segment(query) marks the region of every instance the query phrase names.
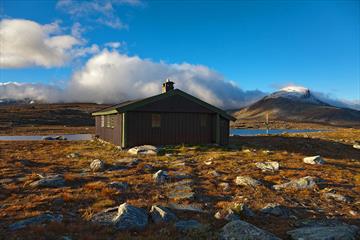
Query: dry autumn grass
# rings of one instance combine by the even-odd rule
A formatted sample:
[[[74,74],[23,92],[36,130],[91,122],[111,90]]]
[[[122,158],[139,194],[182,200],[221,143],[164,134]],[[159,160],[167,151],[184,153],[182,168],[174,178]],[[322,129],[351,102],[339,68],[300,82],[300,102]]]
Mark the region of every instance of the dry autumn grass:
[[[247,203],[256,213],[268,203],[279,203],[294,211],[298,218],[315,217],[336,217],[355,225],[359,225],[360,209],[360,151],[351,147],[353,143],[360,140],[360,130],[350,129],[342,129],[332,132],[281,135],[277,136],[233,137],[229,146],[225,148],[212,146],[174,146],[165,148],[165,153],[171,153],[171,156],[142,156],[139,164],[122,170],[112,170],[96,173],[88,171],[90,162],[95,159],[102,159],[107,164],[106,168],[111,169],[118,159],[130,156],[111,145],[94,141],[72,142],[68,141],[0,142],[0,167],[1,171],[0,182],[0,239],[60,239],[63,235],[75,239],[163,239],[175,238],[180,235],[171,224],[158,226],[151,224],[142,232],[120,232],[110,227],[99,226],[89,222],[93,214],[107,208],[126,202],[149,210],[152,204],[166,205],[170,202],[199,204],[208,213],[175,212],[181,219],[196,219],[208,226],[209,231],[204,235],[198,235],[194,238],[203,239],[216,238],[216,233],[226,222],[222,220],[216,220],[213,216],[216,211],[234,207],[236,203]],[[189,200],[173,200],[168,198],[166,193],[169,189],[161,187],[154,183],[152,176],[159,169],[167,170],[170,176],[175,176],[180,170],[174,162],[183,161],[187,164],[181,168],[181,173],[190,175],[194,182],[195,199]],[[45,212],[60,213],[65,217],[63,222],[31,227],[19,231],[11,232],[5,227],[16,221]],[[258,213],[258,217],[244,219],[285,239],[287,239],[286,231],[293,228],[294,220],[263,216]],[[321,179],[321,183],[313,190],[292,190],[274,191],[270,186],[304,176],[313,176]],[[63,174],[66,181],[65,187],[57,188],[32,188],[28,185],[38,178],[37,174],[51,174],[49,173]],[[234,180],[239,175],[250,176],[266,183],[256,188],[240,187],[235,185]],[[274,173],[262,171],[256,168],[255,162],[276,161],[280,162],[280,170]],[[330,188],[334,191],[350,198],[351,202],[347,203],[326,199],[323,193]],[[327,162],[323,165],[306,165],[302,160],[305,156],[322,155]],[[128,190],[118,191],[109,187],[109,182],[126,182],[130,186]],[[224,182],[229,183],[229,189],[225,191],[219,184]],[[67,158],[67,154],[78,152],[80,157]],[[216,171],[220,176],[214,176],[211,171]],[[203,163],[210,160],[212,164],[208,165]],[[252,151],[241,151],[246,148]],[[169,181],[176,182],[174,177]]]

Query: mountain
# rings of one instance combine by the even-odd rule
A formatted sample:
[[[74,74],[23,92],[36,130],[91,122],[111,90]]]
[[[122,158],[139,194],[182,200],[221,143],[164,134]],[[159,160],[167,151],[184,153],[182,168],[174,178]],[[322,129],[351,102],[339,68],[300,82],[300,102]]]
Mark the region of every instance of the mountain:
[[[0,105],[6,105],[23,104],[34,104],[40,102],[29,98],[20,99],[20,100],[9,98],[2,98],[4,99],[0,99]]]
[[[345,126],[360,127],[360,111],[347,108],[335,107],[319,99],[311,93],[309,89],[303,87],[291,86],[279,90],[246,107],[232,113],[237,119],[252,120],[260,120],[264,121],[266,113],[269,113],[269,120],[273,120],[308,123],[319,123],[337,126]]]

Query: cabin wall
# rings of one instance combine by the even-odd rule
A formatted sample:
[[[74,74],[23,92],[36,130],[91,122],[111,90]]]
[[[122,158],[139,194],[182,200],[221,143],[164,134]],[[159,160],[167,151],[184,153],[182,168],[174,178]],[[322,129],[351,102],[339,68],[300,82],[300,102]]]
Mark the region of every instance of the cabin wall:
[[[128,147],[146,144],[158,145],[175,144],[200,144],[213,143],[215,142],[214,135],[214,114],[206,113],[185,113],[163,112],[126,112],[126,140],[127,138],[126,146]],[[152,127],[152,114],[160,114],[160,127]]]
[[[223,145],[228,145],[229,143],[229,122],[230,124],[229,120],[222,117],[220,117],[220,144]]]
[[[104,118],[104,126],[101,125],[101,116],[96,116],[95,119],[96,126],[95,133],[100,138],[104,140],[113,144],[121,146],[122,142],[122,114],[115,114],[111,115],[105,115]],[[109,117],[113,118],[112,123],[110,127],[107,126],[107,118]]]

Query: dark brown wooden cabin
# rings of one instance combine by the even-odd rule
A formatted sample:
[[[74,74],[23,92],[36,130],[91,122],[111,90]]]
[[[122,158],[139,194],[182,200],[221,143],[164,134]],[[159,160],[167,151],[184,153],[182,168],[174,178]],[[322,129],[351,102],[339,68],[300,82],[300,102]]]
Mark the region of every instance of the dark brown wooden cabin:
[[[215,143],[223,145],[228,144],[229,138],[229,120],[235,121],[235,118],[218,108],[213,106],[178,89],[173,89],[173,83],[168,81],[163,84],[163,93],[155,96],[139,100],[127,101],[91,114],[95,116],[96,126],[96,134],[99,138],[125,148],[144,144],[159,145],[188,144],[206,144]]]

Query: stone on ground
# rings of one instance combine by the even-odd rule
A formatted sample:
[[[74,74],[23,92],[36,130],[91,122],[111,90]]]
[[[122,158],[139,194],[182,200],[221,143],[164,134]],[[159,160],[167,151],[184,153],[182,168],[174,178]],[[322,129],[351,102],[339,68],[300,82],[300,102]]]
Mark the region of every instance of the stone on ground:
[[[136,207],[128,204],[124,203],[119,206],[117,215],[116,216],[113,220],[114,223],[117,229],[124,230],[142,230],[147,226],[148,222],[148,216],[145,210]]]
[[[29,184],[32,187],[61,187],[65,185],[65,179],[60,175],[50,175],[46,176],[39,176],[42,178]]]
[[[153,178],[156,183],[161,184],[159,183],[163,183],[167,180],[168,180],[169,177],[166,171],[161,170],[157,171],[154,175],[153,173]]]
[[[151,208],[150,213],[152,219],[154,223],[158,224],[159,223],[167,223],[173,221],[177,219],[176,215],[173,213],[168,209],[164,207],[160,206],[153,205]]]
[[[132,167],[137,165],[138,163],[139,165],[140,159],[136,158],[121,158],[123,159],[119,159],[116,161],[116,165],[117,164],[123,165],[127,167]]]
[[[112,182],[107,185],[111,188],[113,188],[120,191],[124,191],[128,190],[129,186],[129,184],[125,182]]]
[[[360,149],[360,144],[356,143],[358,144],[354,144],[353,147],[353,148],[358,149]]]
[[[159,151],[160,150],[156,147],[151,145],[144,145],[140,146],[136,146],[128,150],[128,153],[134,155],[157,155]]]
[[[272,162],[259,162],[255,164],[257,168],[261,169],[263,171],[278,171],[280,166],[278,162],[274,161],[270,161]]]
[[[92,161],[90,165],[90,169],[94,172],[96,172],[104,170],[105,166],[104,162],[103,161],[99,159],[96,159]]]
[[[317,165],[321,165],[325,163],[324,159],[319,155],[315,156],[307,157],[303,158],[303,162],[308,164]]]
[[[224,212],[220,211],[216,212],[214,216],[217,219],[224,219],[228,221],[233,221],[240,220],[240,216],[233,211],[232,209],[228,209],[228,210]]]
[[[343,202],[347,203],[350,202],[350,199],[347,197],[340,194],[339,194],[328,192],[329,193],[324,193],[325,198],[330,199],[332,199],[336,201]]]
[[[250,177],[246,176],[237,176],[235,180],[236,185],[244,186],[248,186],[255,187],[261,184],[261,182]]]
[[[278,204],[273,203],[269,203],[263,208],[261,210],[262,213],[267,214],[273,215],[278,217],[287,218],[291,216],[291,211],[285,207]]]
[[[193,190],[192,184],[192,180],[190,179],[186,179],[176,182],[167,184],[166,187],[168,190],[167,194],[166,192],[167,197],[174,200],[178,200],[191,199],[193,198],[195,194]]]
[[[76,158],[80,157],[80,154],[77,152],[73,152],[75,153],[71,153],[67,155],[67,158]]]
[[[321,221],[311,220],[301,224],[302,227],[286,232],[292,239],[296,240],[300,239],[305,240],[354,240],[359,239],[359,227],[353,225],[349,225],[345,223],[337,221]]]
[[[254,217],[255,215],[253,211],[244,203],[236,203],[233,207],[232,209],[238,214],[242,216],[250,217]]]
[[[272,187],[276,190],[285,189],[293,189],[297,190],[306,189],[310,189],[316,187],[316,183],[315,178],[310,176],[308,176],[301,178],[292,180],[289,182],[282,184],[275,185]]]
[[[219,185],[224,191],[226,191],[230,190],[230,186],[229,183],[225,182],[221,182]]]
[[[63,216],[59,214],[55,215],[47,213],[40,215],[22,220],[14,223],[9,226],[9,229],[12,230],[16,230],[25,228],[28,226],[32,225],[41,224],[49,222],[61,222],[63,218]]]
[[[224,240],[245,240],[243,239],[250,240],[279,240],[281,239],[277,237],[271,233],[261,229],[251,224],[241,220],[236,220],[238,221],[234,221],[230,222],[224,226],[221,230],[220,234],[219,239]]]

